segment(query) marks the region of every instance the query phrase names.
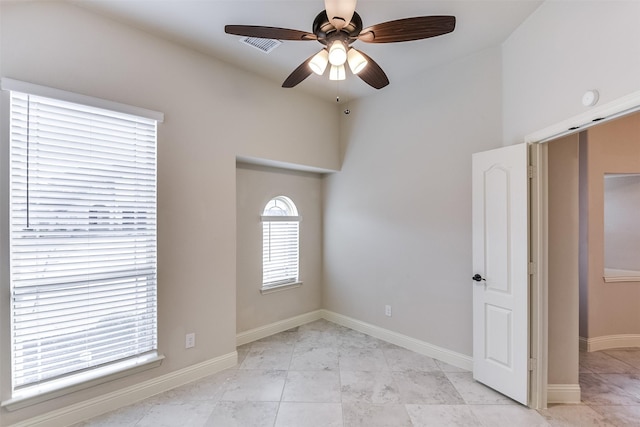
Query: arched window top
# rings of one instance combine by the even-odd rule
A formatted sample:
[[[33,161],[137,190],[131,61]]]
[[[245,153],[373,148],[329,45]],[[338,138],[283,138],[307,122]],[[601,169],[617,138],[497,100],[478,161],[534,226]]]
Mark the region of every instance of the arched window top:
[[[262,215],[271,217],[275,216],[279,216],[294,217],[298,216],[298,212],[296,207],[293,201],[289,198],[285,196],[276,196],[267,203],[265,207]]]

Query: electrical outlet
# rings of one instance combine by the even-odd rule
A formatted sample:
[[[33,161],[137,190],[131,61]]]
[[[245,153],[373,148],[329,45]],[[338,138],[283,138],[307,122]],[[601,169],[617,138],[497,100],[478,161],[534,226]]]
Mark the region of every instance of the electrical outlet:
[[[392,315],[392,310],[390,305],[385,305],[385,315],[389,317],[393,316]]]
[[[186,333],[185,348],[187,349],[195,347],[195,333],[188,333],[187,335]]]

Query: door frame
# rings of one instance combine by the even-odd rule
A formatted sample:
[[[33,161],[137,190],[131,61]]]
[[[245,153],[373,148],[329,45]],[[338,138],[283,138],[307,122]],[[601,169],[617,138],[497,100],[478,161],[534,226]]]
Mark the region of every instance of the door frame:
[[[529,407],[536,409],[543,409],[547,407],[548,383],[548,220],[548,147],[545,143],[570,134],[581,132],[594,125],[640,111],[640,90],[593,108],[586,112],[572,117],[525,136],[524,142],[531,144],[530,158],[532,174],[530,193],[530,242],[531,260],[533,264],[530,287],[530,356],[532,360],[530,383]]]
[[[530,145],[530,182],[529,243],[531,270],[529,278],[530,282],[529,310],[530,332],[530,379],[529,407],[536,409],[543,409],[547,407],[548,359],[548,294],[547,251],[548,221],[547,196],[548,192],[547,177],[547,145],[535,143]]]

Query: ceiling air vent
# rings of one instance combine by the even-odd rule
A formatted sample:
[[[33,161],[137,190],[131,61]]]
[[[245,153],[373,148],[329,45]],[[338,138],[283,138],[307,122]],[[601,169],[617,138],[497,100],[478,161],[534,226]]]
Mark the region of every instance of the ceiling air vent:
[[[281,44],[283,43],[279,40],[259,38],[247,37],[239,40],[241,42],[248,45],[260,50],[265,53],[269,53]]]

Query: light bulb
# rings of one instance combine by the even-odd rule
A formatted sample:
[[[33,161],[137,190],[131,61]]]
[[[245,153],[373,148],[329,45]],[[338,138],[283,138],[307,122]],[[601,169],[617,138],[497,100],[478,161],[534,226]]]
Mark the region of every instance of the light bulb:
[[[326,49],[323,49],[319,52],[310,60],[309,65],[313,72],[319,75],[323,74],[328,64],[328,53]]]
[[[359,52],[355,49],[351,48],[348,52],[347,57],[349,66],[353,74],[357,74],[364,69],[368,62],[364,56]]]
[[[339,66],[344,64],[347,59],[347,54],[346,49],[343,43],[339,40],[335,40],[332,44],[329,49],[328,58],[329,62],[334,66]]]
[[[345,80],[346,76],[346,71],[344,65],[332,65],[330,70],[330,74],[329,76],[330,80]]]

